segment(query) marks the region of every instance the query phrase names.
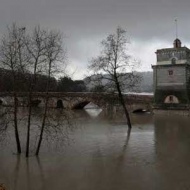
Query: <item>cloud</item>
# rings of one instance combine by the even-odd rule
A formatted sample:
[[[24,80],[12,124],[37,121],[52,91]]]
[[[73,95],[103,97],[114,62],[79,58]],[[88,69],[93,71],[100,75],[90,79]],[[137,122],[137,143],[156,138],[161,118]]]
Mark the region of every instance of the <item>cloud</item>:
[[[68,0],[14,0],[1,0],[0,13],[0,34],[4,33],[6,26],[15,21],[22,25],[26,25],[28,31],[34,26],[39,24],[45,27],[50,28],[57,29],[61,31],[67,36],[66,45],[67,46],[70,65],[71,70],[80,70],[73,75],[76,79],[84,76],[89,59],[99,53],[99,43],[107,35],[115,30],[118,25],[126,28],[132,43],[132,54],[140,59],[142,63],[142,69],[147,70],[151,69],[150,65],[155,63],[155,57],[154,53],[157,48],[161,48],[166,46],[171,47],[174,39],[175,39],[175,25],[174,20],[178,16],[179,36],[182,41],[186,45],[190,44],[189,34],[190,30],[189,20],[190,14],[189,8],[190,4],[189,0],[135,0]]]

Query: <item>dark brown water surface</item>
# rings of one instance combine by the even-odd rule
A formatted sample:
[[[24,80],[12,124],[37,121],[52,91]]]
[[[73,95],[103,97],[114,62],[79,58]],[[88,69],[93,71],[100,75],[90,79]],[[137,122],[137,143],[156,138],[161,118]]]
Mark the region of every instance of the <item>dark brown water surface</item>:
[[[79,126],[73,129],[67,136],[67,140],[58,142],[54,141],[44,141],[41,153],[39,157],[32,156],[27,159],[23,155],[19,156],[15,155],[14,139],[11,132],[7,132],[1,136],[0,147],[0,183],[4,183],[9,190],[106,190],[190,190],[190,118],[186,117],[162,116],[162,117],[149,114],[141,115],[132,115],[133,128],[129,137],[127,134],[127,129],[125,123],[121,120],[112,120],[103,118],[92,112],[90,115],[86,114],[79,119]]]

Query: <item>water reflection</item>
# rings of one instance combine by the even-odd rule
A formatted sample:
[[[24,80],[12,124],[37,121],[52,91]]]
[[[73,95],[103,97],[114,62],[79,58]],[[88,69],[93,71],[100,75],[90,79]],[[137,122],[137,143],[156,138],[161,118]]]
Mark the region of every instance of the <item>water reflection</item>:
[[[5,177],[3,181],[0,174],[0,180],[4,183],[8,190],[9,189],[18,190],[22,189],[33,190],[33,189],[42,190],[46,189],[45,173],[43,170],[42,164],[40,158],[38,157],[34,157],[26,159],[22,156],[16,156],[8,159],[9,163],[9,166],[7,166],[7,170],[9,170],[9,168],[14,168],[14,169],[11,173],[11,170],[8,177],[7,175],[8,171],[3,173]],[[3,171],[2,169],[1,172]]]
[[[17,188],[18,179],[19,175],[18,177],[19,173],[20,167],[20,156],[18,156],[20,155],[16,156],[16,162],[14,172],[14,178],[13,189],[16,190]]]
[[[167,118],[159,116],[160,117],[155,117],[155,131],[156,153],[156,162],[158,171],[162,174],[161,177],[161,181],[165,188],[166,189],[190,189],[189,177],[190,173],[190,154],[189,150],[190,140],[190,126],[189,128],[190,119],[187,117],[182,117],[178,116],[172,117],[168,116]]]
[[[98,115],[102,112],[102,109],[84,109],[86,113],[88,113],[91,118],[95,118],[99,116]]]
[[[106,190],[125,189],[140,190],[155,189],[169,190],[190,189],[190,184],[189,180],[190,172],[190,153],[189,149],[190,139],[190,128],[189,126],[190,118],[184,117],[160,117],[149,115],[140,115],[132,116],[133,129],[128,131],[123,118],[111,121],[105,118],[97,117],[97,119],[91,119],[85,111],[81,112],[77,111],[75,119],[79,121],[83,127],[79,127],[73,128],[73,132],[66,137],[75,139],[69,146],[59,146],[59,152],[54,149],[47,149],[48,144],[44,143],[42,154],[38,157],[29,157],[27,160],[23,155],[19,156],[13,155],[9,152],[11,144],[7,144],[7,146],[0,146],[0,150],[2,154],[0,154],[0,181],[7,185],[11,189],[18,190],[23,189],[48,190],[53,189],[60,190],[64,189],[71,190],[93,190],[102,189]]]

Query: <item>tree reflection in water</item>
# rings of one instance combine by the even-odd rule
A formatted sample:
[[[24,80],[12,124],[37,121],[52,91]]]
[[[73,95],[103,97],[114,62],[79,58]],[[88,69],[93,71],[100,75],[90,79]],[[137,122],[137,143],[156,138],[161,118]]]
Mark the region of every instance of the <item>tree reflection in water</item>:
[[[0,145],[0,182],[3,183],[10,189],[18,190],[23,189],[40,190],[44,189],[48,190],[53,189],[60,190],[64,189],[71,190],[75,189],[92,190],[102,189],[106,190],[125,189],[140,189],[144,190],[151,189],[161,189],[166,190],[170,189],[174,190],[190,188],[189,175],[190,177],[189,151],[190,137],[189,118],[179,117],[160,117],[149,115],[132,116],[133,127],[132,130],[128,132],[123,120],[110,121],[110,120],[99,116],[95,119],[91,119],[86,112],[80,110],[76,112],[74,118],[75,122],[80,123],[78,127],[73,128],[73,132],[68,134],[68,139],[73,138],[71,145],[66,147],[64,142],[60,146],[53,143],[49,149],[50,144],[44,140],[42,152],[39,157],[29,157],[27,161],[23,155],[20,156],[12,155],[10,151],[12,144],[4,146]],[[62,117],[59,112],[57,117]],[[64,137],[60,134],[59,138]]]

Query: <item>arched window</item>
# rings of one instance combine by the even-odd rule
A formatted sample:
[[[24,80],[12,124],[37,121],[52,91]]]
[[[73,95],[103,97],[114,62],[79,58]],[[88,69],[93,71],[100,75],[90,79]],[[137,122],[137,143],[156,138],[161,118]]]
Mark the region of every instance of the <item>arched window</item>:
[[[170,95],[166,97],[164,101],[164,103],[170,104],[173,103],[171,104],[175,104],[179,103],[179,99],[175,96],[174,95]]]
[[[171,61],[172,64],[176,64],[176,58],[172,58]]]
[[[173,96],[169,96],[169,101],[172,102],[173,102]]]
[[[168,70],[168,73],[170,76],[173,75],[173,70]]]
[[[61,99],[60,98],[57,102],[56,108],[64,108],[63,103]]]

